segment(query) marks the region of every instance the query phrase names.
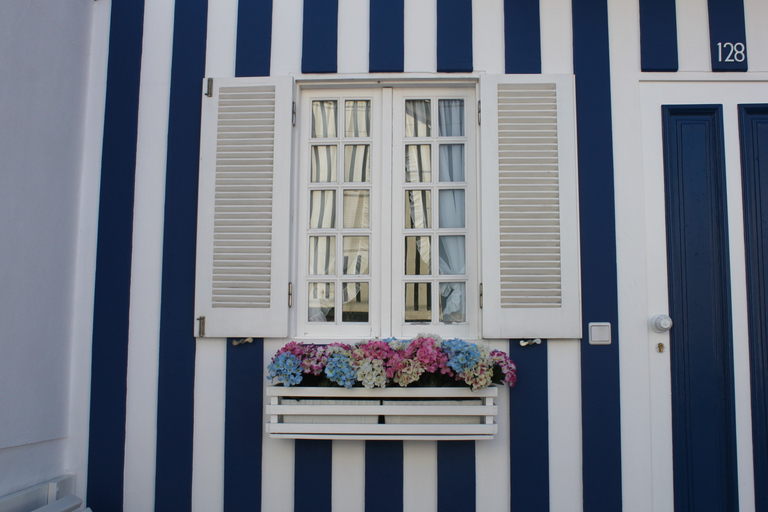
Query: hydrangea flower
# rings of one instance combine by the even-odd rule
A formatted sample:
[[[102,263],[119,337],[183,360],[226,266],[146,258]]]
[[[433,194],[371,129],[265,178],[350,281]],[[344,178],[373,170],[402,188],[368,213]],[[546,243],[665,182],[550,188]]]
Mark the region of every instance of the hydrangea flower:
[[[297,356],[289,352],[284,352],[276,355],[267,368],[268,372],[267,379],[271,380],[276,379],[287,387],[293,385],[298,385],[302,379],[300,362]]]
[[[478,346],[459,339],[454,339],[443,341],[442,346],[449,359],[447,365],[458,374],[465,372],[473,368],[480,360],[481,355]]]
[[[331,382],[334,382],[343,387],[350,388],[354,386],[356,378],[354,369],[350,363],[350,357],[346,354],[339,351],[335,351],[329,356],[325,367],[325,374]]]

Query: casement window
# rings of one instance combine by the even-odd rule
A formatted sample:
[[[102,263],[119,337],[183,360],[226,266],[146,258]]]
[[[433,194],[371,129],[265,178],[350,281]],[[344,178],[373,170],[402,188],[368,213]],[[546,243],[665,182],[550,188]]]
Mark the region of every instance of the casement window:
[[[581,334],[573,81],[569,76],[483,76],[453,81],[293,81],[290,77],[214,79],[211,95],[203,98],[196,296],[197,335],[217,337],[293,337],[306,339],[402,337],[433,331],[444,337],[497,338],[531,337],[578,338]]]

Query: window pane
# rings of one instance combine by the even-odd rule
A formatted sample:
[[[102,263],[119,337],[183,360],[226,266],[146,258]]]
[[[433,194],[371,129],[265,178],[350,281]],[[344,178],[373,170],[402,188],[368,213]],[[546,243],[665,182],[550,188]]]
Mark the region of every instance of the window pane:
[[[431,237],[427,236],[409,236],[405,238],[405,275],[431,275]]]
[[[309,238],[309,273],[312,275],[335,275],[335,251],[336,249],[334,236],[313,236]]]
[[[310,220],[309,225],[310,229],[330,229],[335,228],[335,220],[336,210],[335,206],[336,190],[313,190],[310,194]]]
[[[362,237],[343,237],[343,271],[345,275],[365,275],[369,273],[369,240],[367,236]]]
[[[466,283],[440,283],[440,304],[439,321],[443,323],[466,322]]]
[[[431,137],[431,104],[430,100],[406,100],[405,105],[405,137]]]
[[[431,312],[432,310],[431,283],[405,283],[405,322],[431,322],[432,318]]]
[[[311,182],[336,182],[336,162],[337,146],[312,146],[311,163]]]
[[[369,198],[370,192],[367,190],[345,190],[343,194],[343,228],[368,228],[370,225],[369,218],[370,214],[369,209]]]
[[[357,283],[343,283],[342,322],[369,322],[369,283],[365,282]]]
[[[333,100],[312,101],[312,123],[311,138],[333,138],[337,136],[336,118],[337,102]]]
[[[465,236],[439,236],[439,273],[442,275],[460,275],[466,273],[465,240]]]
[[[461,189],[456,190],[439,190],[439,228],[461,228],[465,227],[465,191]]]
[[[432,182],[431,169],[431,145],[405,145],[405,160],[406,182]]]
[[[335,319],[335,283],[309,283],[308,321],[313,322],[333,322]]]
[[[431,190],[407,190],[405,200],[405,229],[426,229],[432,227],[431,214]]]
[[[439,182],[461,182],[465,181],[464,155],[464,144],[443,144],[439,146]]]
[[[439,136],[464,136],[464,100],[460,99],[441,99],[438,101],[439,117]]]
[[[345,146],[345,165],[344,182],[370,182],[370,145],[349,145]]]
[[[347,100],[345,103],[346,137],[370,137],[370,101],[366,100]]]

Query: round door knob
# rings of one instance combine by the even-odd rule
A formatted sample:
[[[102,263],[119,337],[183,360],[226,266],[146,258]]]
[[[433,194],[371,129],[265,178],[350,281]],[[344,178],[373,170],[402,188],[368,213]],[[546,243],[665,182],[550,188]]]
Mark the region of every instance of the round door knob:
[[[663,333],[668,331],[672,328],[673,323],[672,319],[667,315],[659,314],[652,317],[650,322],[652,330],[659,333]]]

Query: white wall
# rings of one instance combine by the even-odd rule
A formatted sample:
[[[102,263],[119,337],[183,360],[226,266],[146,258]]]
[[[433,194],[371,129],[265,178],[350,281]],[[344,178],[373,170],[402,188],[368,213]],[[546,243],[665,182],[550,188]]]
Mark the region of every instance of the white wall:
[[[79,229],[81,179],[93,1],[44,2],[24,0],[3,0],[0,4],[0,71],[4,84],[0,102],[0,306],[0,496],[59,475],[66,470],[70,376],[70,356],[73,346],[72,333]]]

